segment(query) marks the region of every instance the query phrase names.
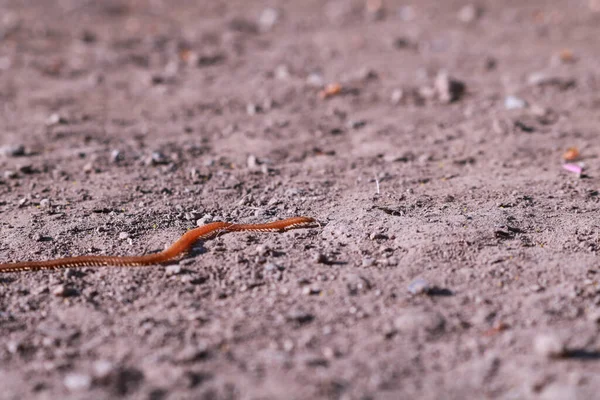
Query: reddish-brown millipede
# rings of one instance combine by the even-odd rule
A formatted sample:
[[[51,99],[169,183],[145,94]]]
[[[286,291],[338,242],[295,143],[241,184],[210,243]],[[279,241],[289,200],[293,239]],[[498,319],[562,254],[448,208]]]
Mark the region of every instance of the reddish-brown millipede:
[[[199,240],[208,239],[217,235],[232,232],[250,231],[255,232],[281,232],[297,228],[310,227],[316,225],[316,220],[309,217],[293,217],[287,219],[261,224],[236,224],[224,222],[213,222],[186,232],[183,236],[167,249],[159,253],[139,256],[84,256],[72,257],[43,261],[32,261],[4,264],[0,264],[0,273],[78,267],[113,266],[123,266],[128,267],[161,264],[178,258],[190,250],[194,243]]]

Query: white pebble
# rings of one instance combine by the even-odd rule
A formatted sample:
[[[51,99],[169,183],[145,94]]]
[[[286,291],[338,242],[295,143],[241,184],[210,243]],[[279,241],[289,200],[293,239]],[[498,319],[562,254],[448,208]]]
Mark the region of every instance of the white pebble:
[[[167,276],[177,275],[181,273],[182,269],[180,265],[170,265],[165,268],[165,272]]]
[[[364,257],[362,261],[362,267],[370,267],[374,265],[375,264],[375,260],[373,258],[369,257]]]
[[[248,103],[246,107],[246,109],[247,115],[252,116],[256,115],[257,114],[259,110],[258,106],[252,103]]]
[[[260,27],[263,32],[271,30],[272,28],[277,22],[279,18],[279,13],[277,9],[271,8],[265,8],[262,12],[259,18],[259,23]]]
[[[21,156],[25,154],[25,147],[21,144],[11,144],[0,147],[0,154],[5,155],[3,156],[14,157]]]
[[[477,7],[472,4],[468,4],[470,5],[464,5],[458,13],[458,18],[461,22],[468,23],[473,21],[478,17],[480,12],[477,8]]]
[[[323,77],[319,74],[315,73],[312,73],[307,77],[306,82],[307,84],[312,87],[321,87],[324,85],[324,81]]]
[[[421,278],[418,278],[414,280],[409,284],[408,289],[409,293],[416,295],[427,293],[430,289],[430,285],[429,284],[426,280]]]
[[[80,373],[72,373],[65,376],[64,380],[64,384],[66,388],[72,391],[76,391],[83,390],[90,388],[92,381],[91,377],[89,375]]]
[[[506,110],[521,109],[527,107],[527,103],[523,100],[515,96],[506,96],[504,103],[504,106]]]
[[[94,374],[97,378],[102,379],[106,378],[112,371],[113,369],[113,365],[110,361],[106,360],[98,360],[93,363]]]
[[[55,296],[60,297],[65,297],[67,292],[67,287],[66,289],[65,285],[58,285],[52,290],[52,294]]]
[[[247,159],[247,164],[248,168],[252,169],[256,168],[258,164],[257,157],[254,155],[249,155]]]
[[[46,122],[47,125],[50,126],[59,124],[63,124],[67,122],[66,118],[63,117],[56,113],[52,113],[48,118]]]
[[[213,220],[213,216],[209,214],[206,214],[201,218],[196,221],[197,226],[201,226],[211,222]]]
[[[119,238],[120,240],[124,240],[129,238],[129,234],[126,232],[123,232],[119,233]]]
[[[280,80],[285,80],[289,78],[290,76],[290,72],[287,66],[282,64],[282,65],[277,66],[274,72],[275,77]]]
[[[534,349],[536,353],[547,358],[556,358],[560,357],[564,355],[566,350],[564,342],[558,336],[551,334],[541,334],[536,336],[534,340]]]
[[[117,162],[122,159],[121,152],[117,149],[113,150],[111,152],[110,158],[113,163]]]
[[[391,95],[391,101],[394,105],[399,104],[402,99],[404,95],[403,91],[400,89],[394,89]]]

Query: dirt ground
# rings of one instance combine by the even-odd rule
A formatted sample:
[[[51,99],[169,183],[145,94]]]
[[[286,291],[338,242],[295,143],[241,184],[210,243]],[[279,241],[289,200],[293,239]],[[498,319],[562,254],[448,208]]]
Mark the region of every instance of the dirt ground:
[[[143,268],[96,268],[5,274],[0,276],[0,398],[145,399],[484,399],[592,399],[600,393],[600,271],[599,252],[600,2],[595,0],[413,1],[340,0],[252,1],[46,1],[0,0],[0,261],[9,262],[87,254],[136,255],[163,249],[191,227],[214,220],[261,222],[297,215],[317,217],[322,227],[280,233],[229,234],[202,244],[178,264]],[[561,157],[570,146],[579,148],[583,174],[566,171]]]

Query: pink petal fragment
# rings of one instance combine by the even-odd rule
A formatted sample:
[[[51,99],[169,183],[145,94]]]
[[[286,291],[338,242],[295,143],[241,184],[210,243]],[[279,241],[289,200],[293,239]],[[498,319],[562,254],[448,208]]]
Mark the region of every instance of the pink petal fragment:
[[[571,172],[581,175],[583,170],[583,169],[580,165],[571,163],[565,163],[567,164],[563,164],[563,168],[568,171]]]

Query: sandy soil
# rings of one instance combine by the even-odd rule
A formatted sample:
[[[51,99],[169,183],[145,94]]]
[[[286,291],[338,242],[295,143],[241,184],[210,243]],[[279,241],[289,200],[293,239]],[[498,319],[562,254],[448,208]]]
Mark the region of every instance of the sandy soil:
[[[198,223],[214,220],[261,222],[296,215],[316,216],[323,227],[277,234],[230,234],[205,243],[177,265],[142,268],[101,268],[0,275],[0,399],[46,398],[109,399],[119,396],[144,399],[436,399],[497,398],[592,399],[600,390],[599,228],[600,2],[593,0],[478,1],[474,6],[456,0],[390,1],[335,0],[259,1],[0,1],[0,261],[43,260],[79,254],[140,254],[160,250]],[[562,154],[575,145],[586,168],[581,176],[563,169]],[[342,91],[323,97],[323,85],[340,82]]]

